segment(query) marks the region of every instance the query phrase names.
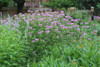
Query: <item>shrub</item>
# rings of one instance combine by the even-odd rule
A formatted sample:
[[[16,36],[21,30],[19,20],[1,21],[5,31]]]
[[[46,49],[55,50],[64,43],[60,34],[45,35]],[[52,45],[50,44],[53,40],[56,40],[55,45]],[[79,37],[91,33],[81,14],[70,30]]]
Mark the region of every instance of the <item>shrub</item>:
[[[10,29],[10,28],[3,25],[0,25],[0,66],[3,67],[7,67],[20,66],[20,67],[24,65],[25,62],[26,64],[26,57],[25,50],[23,53],[24,47],[24,45],[23,47],[24,43],[24,42],[19,40],[21,39],[18,37],[20,37],[20,33],[18,31]],[[24,64],[21,64],[22,63]]]
[[[69,46],[66,44],[62,46],[57,46],[53,48],[51,48],[50,53],[51,53],[48,57],[48,53],[47,51],[47,56],[43,56],[45,57],[39,62],[38,63],[34,62],[29,66],[38,67],[45,67],[49,66],[56,67],[71,67],[69,66],[74,67],[78,66],[78,67],[82,66],[89,67],[87,66],[92,66],[96,67],[100,65],[100,62],[97,62],[100,60],[99,55],[100,55],[99,51],[100,45],[98,48],[98,46],[100,42],[98,43],[92,40],[92,41],[89,42],[89,40],[87,43],[85,42],[78,44],[74,45],[76,44],[69,45]]]
[[[75,10],[77,11],[70,13],[72,12],[68,13],[71,14],[69,15],[76,19],[82,19],[89,20],[90,18],[90,14],[89,16],[90,11],[86,10]]]
[[[100,17],[98,16],[94,16],[96,22],[99,23],[100,23]]]
[[[35,61],[36,63],[42,60],[43,56],[45,57],[52,56],[56,59],[55,57],[60,58],[61,54],[62,55],[64,56],[62,60],[66,61],[69,63],[73,61],[74,60],[73,58],[74,56],[75,60],[80,58],[77,57],[81,55],[80,54],[78,50],[73,51],[75,46],[76,47],[85,46],[87,47],[84,47],[88,50],[90,50],[90,46],[89,48],[87,48],[89,45],[86,46],[87,43],[87,42],[91,42],[96,37],[97,31],[95,28],[96,26],[94,22],[85,20],[77,19],[72,18],[67,12],[65,17],[64,11],[58,12],[59,11],[51,12],[39,13],[38,9],[35,13],[32,13],[33,12],[29,10],[27,11],[31,13],[28,13],[23,14],[15,15],[4,20],[1,20],[0,23],[2,26],[0,32],[1,30],[2,34],[0,34],[1,38],[2,37],[1,40],[2,41],[0,45],[3,46],[3,45],[1,44],[5,44],[5,48],[2,48],[0,52],[5,51],[6,58],[1,57],[2,60],[3,58],[2,64],[6,66],[8,63],[10,67],[11,66],[18,66],[18,64],[20,64],[19,66],[21,67],[28,65],[33,62]],[[63,54],[64,51],[66,49],[67,52],[67,54]],[[10,61],[9,63],[9,56],[11,55],[12,60],[11,58]],[[11,54],[8,53],[7,50],[9,51],[12,50]],[[74,45],[73,48],[68,47],[71,45]],[[69,60],[69,55],[72,59],[67,61],[68,58]],[[62,50],[63,52],[60,52],[59,48],[61,48]],[[7,45],[9,45],[9,48],[7,49]],[[50,54],[54,54],[56,56],[54,56]],[[4,41],[5,39],[6,43],[4,43]],[[92,57],[93,58],[93,62],[94,62],[94,58]],[[16,60],[15,63],[13,60]],[[5,34],[6,35],[8,36],[5,37]],[[67,48],[64,48],[64,47],[66,46]],[[89,57],[91,57],[90,54]],[[81,64],[82,63],[78,64],[81,65]],[[63,48],[65,49],[64,50],[63,49],[62,48]],[[84,49],[84,51],[83,54],[85,51]],[[73,54],[72,51],[74,52]],[[87,53],[86,56],[88,53],[87,51]],[[4,38],[4,40],[2,39]],[[17,56],[16,54],[17,52]],[[87,60],[86,62],[88,62]],[[14,64],[12,63],[14,62]],[[6,49],[6,52],[5,50]],[[52,50],[54,51],[51,51]],[[56,52],[58,53],[55,53]],[[64,60],[65,59],[67,60]]]
[[[100,11],[99,5],[100,1],[100,0],[83,0],[79,1],[81,0],[76,0],[76,4],[77,6],[76,7],[80,9],[89,9],[90,11],[91,7],[94,7],[95,9],[95,15],[99,15],[100,14],[99,10]]]

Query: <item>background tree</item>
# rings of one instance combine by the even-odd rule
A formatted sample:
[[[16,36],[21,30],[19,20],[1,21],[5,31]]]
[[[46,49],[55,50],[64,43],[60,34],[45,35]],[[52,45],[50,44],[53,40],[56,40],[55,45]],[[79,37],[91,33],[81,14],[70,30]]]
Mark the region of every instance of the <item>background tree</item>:
[[[0,9],[2,9],[2,7],[7,7],[9,5],[8,0],[0,0]]]
[[[2,7],[8,7],[9,6],[11,1],[17,3],[17,14],[22,13],[23,12],[23,8],[24,6],[25,0],[0,0],[0,9],[2,9]]]
[[[77,7],[76,5],[76,7],[80,9],[91,9],[89,8],[94,7],[95,9],[95,14],[98,14],[96,15],[100,14],[100,0],[76,0]]]
[[[89,11],[91,7],[94,7],[95,9],[95,14],[98,13],[96,14],[100,14],[100,0],[47,0],[50,2],[46,2],[42,3],[43,5],[44,6],[52,8],[53,10],[57,8],[64,8],[73,7],[73,6],[79,9],[89,9]]]
[[[93,7],[91,6],[96,7],[97,7],[97,4],[100,3],[100,0],[76,0],[77,6],[78,8],[83,9],[83,8],[86,9],[90,9],[90,7]],[[78,5],[78,3],[79,3],[79,4]]]
[[[56,9],[57,8],[67,8],[75,5],[75,1],[71,0],[50,0],[47,2],[43,2],[42,5],[48,7],[52,8],[52,10]]]
[[[25,1],[26,0],[14,0],[17,4],[17,14],[22,13],[23,13],[23,9]]]

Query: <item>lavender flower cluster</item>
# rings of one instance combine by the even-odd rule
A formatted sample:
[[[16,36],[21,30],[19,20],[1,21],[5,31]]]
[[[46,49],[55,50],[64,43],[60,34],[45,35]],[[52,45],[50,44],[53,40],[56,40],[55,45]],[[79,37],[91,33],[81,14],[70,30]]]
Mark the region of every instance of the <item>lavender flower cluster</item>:
[[[50,41],[52,41],[63,38],[64,39],[68,38],[70,39],[74,39],[70,41],[72,41],[76,38],[84,38],[87,34],[89,32],[87,32],[90,27],[91,26],[89,25],[94,26],[96,25],[91,23],[93,22],[89,21],[87,22],[83,22],[83,20],[79,19],[72,19],[74,18],[68,15],[70,14],[66,13],[67,16],[65,16],[64,11],[61,11],[60,13],[57,11],[53,12],[49,12],[49,11],[44,13],[40,13],[37,9],[34,14],[33,11],[28,10],[29,13],[22,14],[16,15],[15,15],[12,17],[10,17],[1,21],[1,23],[5,25],[5,26],[9,26],[10,29],[14,30],[19,29],[20,32],[22,32],[22,30],[26,30],[27,31],[26,35],[27,39],[31,40],[31,42],[34,42],[32,43],[39,41],[45,42],[51,39],[48,38],[52,38],[54,39]],[[97,30],[95,30],[90,34],[96,34],[97,32]],[[100,17],[94,17],[96,18],[100,18]],[[90,37],[89,40],[91,40]]]

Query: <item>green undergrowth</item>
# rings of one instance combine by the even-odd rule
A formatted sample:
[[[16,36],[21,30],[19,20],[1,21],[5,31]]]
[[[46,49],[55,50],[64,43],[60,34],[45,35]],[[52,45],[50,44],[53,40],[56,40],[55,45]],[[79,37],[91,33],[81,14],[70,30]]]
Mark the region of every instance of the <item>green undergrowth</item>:
[[[38,13],[38,11],[35,12],[37,13],[32,13],[30,10],[30,13],[15,15],[6,19],[4,19],[1,21],[0,22],[0,67],[99,67],[100,65],[100,42],[97,38],[97,35],[99,31],[99,24],[94,21],[89,21],[86,19],[82,17],[83,19],[75,19],[75,14],[74,17],[74,18],[66,14],[66,17],[63,11],[60,12],[62,13],[54,12]],[[77,15],[76,17],[77,18]]]

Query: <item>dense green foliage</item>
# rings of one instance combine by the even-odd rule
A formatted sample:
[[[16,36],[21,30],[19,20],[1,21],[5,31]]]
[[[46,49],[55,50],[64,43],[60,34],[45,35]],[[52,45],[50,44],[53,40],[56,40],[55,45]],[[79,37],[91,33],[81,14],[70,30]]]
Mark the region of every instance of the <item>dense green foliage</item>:
[[[65,8],[75,6],[81,9],[84,9],[82,8],[86,9],[90,9],[90,7],[98,7],[99,9],[100,5],[99,7],[100,1],[100,0],[74,0],[76,1],[72,0],[49,0],[49,2],[44,3],[44,6],[52,7],[56,8],[60,8],[65,7]]]
[[[100,52],[98,51],[100,51],[98,47],[100,47],[99,44],[100,42],[98,43],[97,42],[87,43],[86,46],[84,41],[84,45],[82,48],[82,44],[76,44],[78,47],[75,46],[75,44],[70,45],[66,45],[66,43],[64,47],[64,44],[62,48],[61,45],[63,44],[60,44],[60,46],[55,46],[55,47],[50,49],[50,53],[51,53],[49,56],[45,56],[39,63],[33,62],[33,67],[99,67],[100,63],[99,60],[100,62],[100,56],[99,58]],[[95,45],[93,44],[97,43],[95,46],[93,46],[91,45]],[[48,51],[47,54],[48,55]]]
[[[95,7],[95,9],[100,2],[100,0],[76,0],[77,6],[78,7],[82,9],[84,8],[89,9],[91,8],[89,7]],[[79,3],[79,4],[78,5],[78,3]]]
[[[2,20],[0,20],[0,61],[0,67],[71,67],[81,67],[79,66],[88,67],[96,67],[100,66],[100,41],[97,40],[97,33],[99,29],[96,27],[100,25],[94,21],[90,21],[85,18],[78,19],[78,16],[72,15],[73,17],[69,16],[72,14],[66,13],[66,17],[64,14],[64,11],[58,12],[59,11],[53,12],[39,13],[38,9],[35,13],[31,13],[33,12],[29,10],[28,13],[16,15],[13,16]],[[84,15],[83,17],[85,17]]]
[[[24,43],[26,42],[20,41],[19,35],[21,34],[17,31],[15,30],[10,30],[10,28],[6,26],[2,25],[0,25],[0,67],[9,67],[18,66],[22,67],[20,66],[24,65],[26,59],[25,55],[26,57],[24,46],[25,46]],[[19,64],[22,63],[24,64]],[[24,52],[23,50],[24,48]]]
[[[72,0],[49,0],[49,2],[44,2],[43,5],[48,7],[55,8],[64,8],[62,7],[67,8],[75,5],[75,2]]]
[[[44,2],[43,5],[47,7],[51,7],[52,9],[57,8],[64,8],[73,7],[73,6],[79,9],[89,9],[90,11],[91,7],[94,7],[95,9],[95,14],[98,14],[99,13],[100,15],[99,11],[100,13],[100,0],[49,0],[49,2]]]
[[[10,4],[8,4],[8,0],[0,0],[0,10],[2,7],[6,7]]]
[[[91,9],[91,7],[94,7],[95,9],[95,13],[96,15],[100,15],[100,0],[76,0],[77,7],[76,5],[76,7],[80,9]]]
[[[70,14],[70,17],[71,15],[74,19],[78,19],[76,18],[80,19],[91,20],[89,13],[91,12],[84,10],[77,10],[73,12],[68,13]]]

